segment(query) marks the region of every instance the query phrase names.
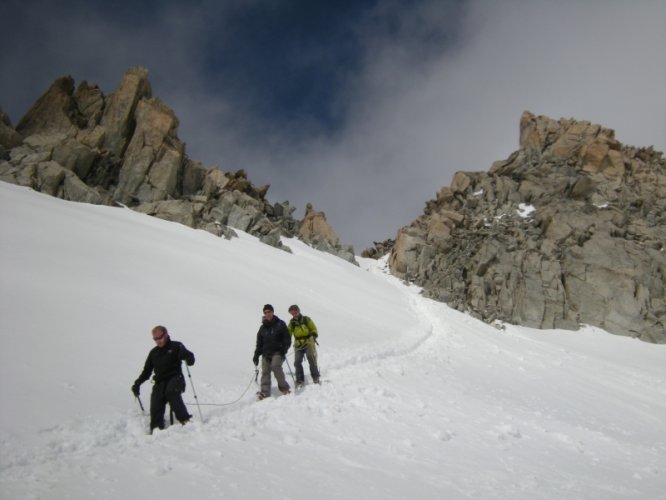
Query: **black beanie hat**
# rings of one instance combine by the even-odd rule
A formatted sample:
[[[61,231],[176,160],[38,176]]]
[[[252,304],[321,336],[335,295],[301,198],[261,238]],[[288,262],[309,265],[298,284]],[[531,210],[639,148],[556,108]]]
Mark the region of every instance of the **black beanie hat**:
[[[274,309],[272,305],[270,304],[265,304],[263,307],[263,311],[269,310],[274,312]]]

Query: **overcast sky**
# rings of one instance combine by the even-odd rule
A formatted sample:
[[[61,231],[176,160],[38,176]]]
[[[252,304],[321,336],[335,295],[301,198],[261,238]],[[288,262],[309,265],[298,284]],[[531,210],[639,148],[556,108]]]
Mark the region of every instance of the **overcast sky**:
[[[628,145],[666,147],[666,2],[659,0],[466,1],[462,0],[319,0],[163,0],[43,2],[26,0],[4,0],[0,5],[4,45],[0,55],[0,107],[9,114],[14,125],[57,77],[69,74],[76,80],[98,84],[107,96],[115,90],[125,69],[140,65],[149,69],[153,93],[174,109],[180,120],[179,137],[187,143],[188,157],[230,172],[244,168],[254,184],[271,184],[268,197],[272,202],[290,199],[300,217],[307,201],[324,212],[343,242],[354,244],[357,253],[377,241],[391,237],[422,213],[425,203],[460,170],[486,171],[495,160],[504,159],[518,147],[518,125],[522,111],[595,122],[616,130],[616,137]]]

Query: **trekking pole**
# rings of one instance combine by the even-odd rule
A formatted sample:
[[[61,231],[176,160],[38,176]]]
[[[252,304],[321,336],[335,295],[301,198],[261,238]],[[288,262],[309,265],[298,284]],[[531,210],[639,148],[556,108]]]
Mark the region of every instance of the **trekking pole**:
[[[197,394],[196,393],[194,386],[189,368],[190,367],[186,364],[187,373],[190,380],[190,384],[192,388],[192,390],[200,416],[202,423],[204,422],[203,416],[200,407]]]
[[[145,410],[142,403],[140,398],[139,395],[135,395],[136,399],[137,400],[143,414],[144,412],[145,414]]]
[[[285,360],[287,364],[290,374],[294,383],[294,388],[296,385],[296,381],[293,373],[290,366],[287,356],[285,354]]]

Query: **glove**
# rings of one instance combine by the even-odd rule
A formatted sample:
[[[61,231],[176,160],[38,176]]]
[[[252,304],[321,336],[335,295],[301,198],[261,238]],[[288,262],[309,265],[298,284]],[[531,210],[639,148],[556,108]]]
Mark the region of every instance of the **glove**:
[[[137,398],[140,394],[140,385],[136,383],[131,387],[132,394],[133,393]]]
[[[258,366],[259,357],[258,356],[254,356],[253,359],[253,364],[256,366]]]

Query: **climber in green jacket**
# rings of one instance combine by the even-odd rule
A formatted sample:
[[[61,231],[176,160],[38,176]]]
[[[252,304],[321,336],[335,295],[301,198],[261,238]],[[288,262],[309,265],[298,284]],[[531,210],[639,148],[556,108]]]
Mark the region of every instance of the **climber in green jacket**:
[[[296,387],[304,386],[304,381],[303,358],[306,357],[309,365],[312,381],[318,384],[320,380],[320,375],[317,364],[316,340],[318,335],[317,329],[312,319],[301,314],[299,306],[294,304],[290,306],[288,310],[292,317],[288,325],[288,329],[293,338],[293,345],[295,354],[294,361],[296,376]]]

